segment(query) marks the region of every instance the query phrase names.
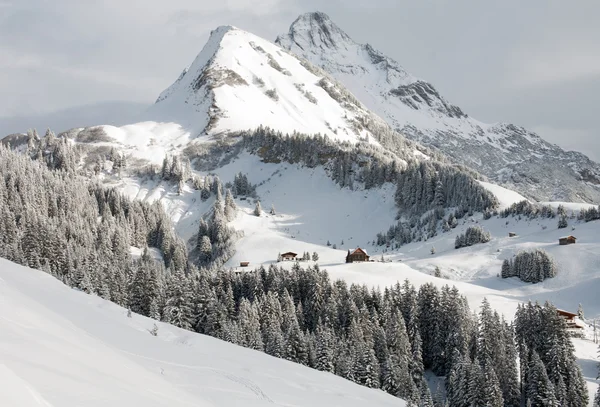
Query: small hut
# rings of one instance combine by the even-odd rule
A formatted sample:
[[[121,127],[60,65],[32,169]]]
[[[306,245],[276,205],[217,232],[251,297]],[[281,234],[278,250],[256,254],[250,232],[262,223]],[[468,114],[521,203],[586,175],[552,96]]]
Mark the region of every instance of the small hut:
[[[508,235],[510,237],[515,237],[518,235],[514,232],[509,232]]]
[[[567,237],[563,237],[559,238],[559,243],[560,245],[564,245],[575,244],[576,242],[576,237],[572,236],[565,236]]]
[[[249,261],[242,261],[244,262],[240,262],[240,267],[248,267],[249,265]]]

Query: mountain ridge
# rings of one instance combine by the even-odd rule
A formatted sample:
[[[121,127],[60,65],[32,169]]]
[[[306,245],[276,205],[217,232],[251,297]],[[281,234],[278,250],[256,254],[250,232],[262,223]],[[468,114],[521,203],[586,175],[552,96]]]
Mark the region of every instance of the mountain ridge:
[[[523,127],[507,123],[487,124],[472,118],[440,95],[433,85],[412,75],[402,68],[398,62],[375,49],[370,44],[359,44],[347,35],[324,13],[314,12],[301,15],[292,24],[287,34],[280,35],[276,38],[275,43],[320,67],[346,86],[367,107],[385,120],[396,130],[411,139],[441,152],[458,162],[472,168],[494,181],[515,189],[531,198],[542,201],[556,200],[600,203],[600,166],[581,153],[565,151]],[[547,160],[554,160],[549,166]]]

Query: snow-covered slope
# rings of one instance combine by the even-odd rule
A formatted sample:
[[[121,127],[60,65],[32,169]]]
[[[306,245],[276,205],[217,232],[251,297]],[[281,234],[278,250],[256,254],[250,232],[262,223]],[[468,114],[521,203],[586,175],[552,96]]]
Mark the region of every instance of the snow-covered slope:
[[[405,406],[404,402],[381,391],[360,386],[338,377],[215,339],[156,322],[159,328],[157,337],[149,334],[155,321],[135,314],[129,319],[126,310],[102,299],[73,290],[48,275],[0,259],[0,388],[0,405],[14,407],[59,406],[63,407],[124,406],[195,406],[352,406]]]
[[[324,14],[319,12],[301,15],[291,26],[288,33],[277,38],[276,43],[308,60],[331,74],[357,96],[359,100],[403,134],[425,145],[438,149],[447,155],[487,176],[537,200],[588,202],[600,203],[600,165],[590,160],[581,153],[565,151],[524,128],[510,124],[485,124],[470,117],[459,108],[445,100],[432,85],[408,73],[395,61],[367,44],[356,43]]]

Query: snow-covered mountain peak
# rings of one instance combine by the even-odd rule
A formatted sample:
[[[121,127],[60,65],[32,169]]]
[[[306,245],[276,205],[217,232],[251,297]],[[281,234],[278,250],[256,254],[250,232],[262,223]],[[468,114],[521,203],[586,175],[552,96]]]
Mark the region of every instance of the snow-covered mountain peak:
[[[276,43],[326,71],[345,86],[369,109],[387,121],[390,126],[404,135],[429,147],[433,147],[458,162],[474,169],[490,178],[537,200],[555,200],[585,202],[600,202],[600,166],[580,153],[566,152],[557,146],[549,143],[536,134],[521,127],[509,124],[485,124],[468,116],[462,109],[446,100],[433,85],[412,75],[402,68],[399,63],[367,44],[361,44],[352,39],[322,13],[311,13],[300,16],[292,25],[288,33],[277,37]]]
[[[306,58],[330,72],[338,71],[359,76],[363,79],[373,75],[384,78],[387,83],[394,87],[405,85],[418,81],[401,67],[399,63],[381,53],[368,44],[360,44],[356,42],[330,19],[326,14],[319,12],[314,12],[301,15],[292,24],[287,34],[278,36],[275,42],[282,47]]]
[[[356,142],[364,139],[377,144],[376,138],[368,129],[366,123],[376,121],[386,126],[385,122],[372,114],[349,92],[326,73],[266,40],[232,26],[223,26],[212,31],[209,40],[190,66],[186,68],[172,85],[160,94],[155,104],[149,110],[147,120],[177,123],[194,136],[223,134],[266,126],[285,133],[323,134],[334,140]],[[333,29],[323,22],[322,29],[331,33]]]
[[[287,36],[282,36],[282,40],[288,40],[292,41],[302,48],[306,45],[315,46],[323,49],[334,48],[346,48],[355,44],[353,40],[330,19],[329,16],[321,12],[311,12],[299,16],[291,25]]]

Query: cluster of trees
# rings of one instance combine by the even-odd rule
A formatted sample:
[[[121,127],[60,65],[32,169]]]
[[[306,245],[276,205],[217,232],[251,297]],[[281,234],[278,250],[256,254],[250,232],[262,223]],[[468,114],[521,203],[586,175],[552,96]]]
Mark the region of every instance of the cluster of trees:
[[[117,301],[123,294],[119,281],[124,281],[132,266],[130,247],[154,247],[161,250],[165,267],[183,270],[187,268],[188,259],[184,243],[175,233],[168,217],[159,202],[150,205],[139,201],[131,201],[112,189],[106,189],[64,170],[49,170],[44,162],[30,160],[27,156],[18,154],[0,146],[0,251],[0,256],[23,265],[44,270],[70,285]]]
[[[541,218],[556,218],[556,211],[549,205],[544,205],[536,203],[532,203],[526,200],[514,203],[509,207],[499,212],[499,214],[502,218],[506,218],[510,216],[518,216],[520,215],[530,219]]]
[[[262,157],[264,161],[277,163],[281,162],[300,163],[310,168],[314,168],[323,164],[329,172],[332,179],[342,187],[353,189],[355,183],[361,183],[368,188],[379,186],[386,182],[394,182],[400,171],[404,166],[404,156],[400,157],[398,155],[369,143],[333,142],[329,137],[318,134],[311,136],[295,132],[291,135],[274,131],[267,127],[260,127],[254,131],[242,133],[243,139],[243,146],[249,151]],[[414,160],[414,156],[406,155],[406,159]]]
[[[553,259],[548,253],[541,249],[536,249],[532,251],[521,251],[512,259],[505,259],[502,265],[501,274],[501,278],[518,277],[523,281],[534,283],[541,282],[548,278],[556,277],[557,267]]]
[[[216,198],[209,216],[208,221],[203,218],[200,219],[196,243],[196,251],[198,260],[197,264],[201,267],[216,267],[221,265],[230,258],[234,250],[234,244],[235,230],[227,226],[227,223],[235,218],[237,207],[233,198],[231,190],[227,189],[224,201],[222,197],[222,188],[220,182],[216,179],[217,184],[216,189]]]
[[[582,208],[578,215],[578,220],[582,220],[586,222],[588,222],[596,220],[600,220],[600,206],[597,207],[599,208],[593,207],[592,207],[588,209]]]
[[[447,375],[465,365],[480,373],[469,377],[469,388],[463,389],[458,377],[448,381],[448,389],[455,394],[452,406],[459,406],[462,400],[469,400],[480,406],[478,397],[489,397],[484,390],[490,390],[489,377],[495,376],[493,397],[517,401],[509,405],[519,406],[520,394],[516,363],[516,350],[512,328],[490,309],[486,301],[479,318],[473,318],[465,298],[460,295],[457,289],[446,286],[440,290],[431,284],[425,284],[417,291],[408,281],[381,291],[339,281],[331,282],[327,273],[315,266],[304,269],[297,265],[290,271],[274,266],[240,274],[230,272],[177,274],[172,277],[181,280],[169,284],[182,289],[172,291],[177,296],[166,294],[164,315],[176,325],[338,375],[365,386],[381,389],[418,405],[433,406],[432,398],[424,377],[424,371],[430,369],[439,375]]]
[[[396,181],[397,187],[395,197],[396,203],[401,212],[406,212],[418,215],[435,208],[454,207],[463,208],[467,211],[477,211],[482,212],[488,208],[493,208],[497,206],[497,200],[494,195],[479,184],[470,172],[462,171],[460,167],[451,166],[437,162],[423,161],[409,166]]]
[[[224,188],[220,180],[217,176],[208,176],[208,175],[203,178],[197,177],[192,178],[194,188],[200,191],[200,197],[202,201],[208,200],[212,195],[216,195],[220,192],[222,196]]]
[[[237,174],[235,174],[233,184],[226,186],[230,187],[234,197],[243,196],[256,197],[256,186],[251,183],[248,179],[247,175],[240,172]]]
[[[479,226],[471,226],[473,227],[468,227],[465,233],[456,236],[455,243],[455,249],[465,247],[472,246],[479,243],[486,243],[490,241],[491,237],[490,233],[484,230]]]
[[[518,346],[524,401],[533,406],[573,406],[582,407],[587,406],[589,397],[586,383],[576,360],[574,352],[574,347],[568,334],[565,322],[558,314],[555,307],[547,303],[543,305],[529,303],[518,308],[515,321],[515,329]]]
[[[393,245],[397,247],[416,240],[426,240],[437,235],[440,228],[445,232],[457,226],[457,220],[463,217],[467,214],[471,215],[475,212],[483,212],[497,207],[497,200],[494,195],[481,186],[468,171],[462,171],[460,167],[456,167],[434,162],[426,161],[410,166],[397,177],[395,198],[400,220],[389,228],[387,234],[379,233],[376,239],[377,245]],[[448,207],[456,208],[445,220],[444,216]]]
[[[81,152],[73,147],[65,137],[58,137],[49,128],[45,133],[44,137],[40,137],[35,129],[28,131],[26,137],[26,147],[25,151],[26,155],[32,159],[44,162],[49,168],[58,170],[69,171],[75,171],[78,163],[81,157]]]
[[[183,190],[183,186],[188,179],[192,178],[192,173],[191,164],[189,160],[185,158],[180,158],[177,154],[172,156],[165,156],[160,171],[160,176],[162,180],[174,182],[178,184],[180,194]]]

